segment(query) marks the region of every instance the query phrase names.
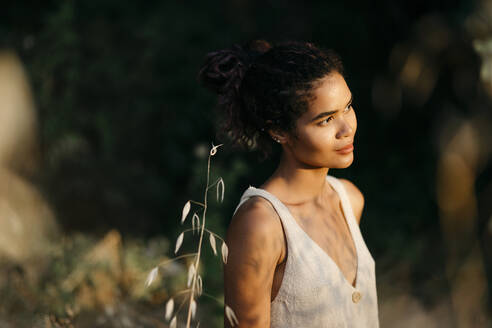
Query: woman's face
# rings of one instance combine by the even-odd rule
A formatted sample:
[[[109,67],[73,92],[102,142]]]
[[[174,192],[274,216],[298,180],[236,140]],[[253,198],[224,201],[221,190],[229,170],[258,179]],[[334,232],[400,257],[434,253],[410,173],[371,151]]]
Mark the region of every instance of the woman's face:
[[[285,145],[287,149],[296,160],[307,167],[344,168],[350,166],[353,161],[353,149],[352,145],[357,126],[356,118],[352,104],[352,94],[343,77],[338,73],[333,73],[326,76],[314,92],[315,98],[311,102],[308,110],[296,122],[297,137],[288,136]]]

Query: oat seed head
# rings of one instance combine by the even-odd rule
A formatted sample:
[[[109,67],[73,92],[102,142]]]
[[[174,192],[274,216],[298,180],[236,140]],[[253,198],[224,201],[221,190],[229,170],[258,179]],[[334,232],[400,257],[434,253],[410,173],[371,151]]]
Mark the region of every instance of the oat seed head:
[[[215,256],[216,255],[217,255],[216,245],[216,241],[215,238],[211,232],[209,235],[209,240]]]
[[[226,316],[228,319],[230,323],[233,327],[239,323],[239,322],[233,310],[227,305],[225,305],[225,310]]]
[[[184,236],[184,232],[182,232],[178,237],[176,242],[175,249],[175,254],[177,253],[181,246],[183,242]]]
[[[213,145],[213,143],[212,143],[212,147],[210,151],[210,156],[214,156],[216,153],[217,152],[217,148],[223,145],[224,144],[220,144],[216,146]]]
[[[227,264],[228,252],[228,247],[226,243],[224,242],[223,241],[221,248],[222,257],[224,264]]]
[[[193,263],[189,266],[188,270],[188,274],[187,287],[190,287],[194,276],[196,271],[194,264]]]
[[[217,193],[217,201],[222,202],[223,202],[225,189],[224,181],[223,180],[221,176],[217,184],[217,189],[216,187]],[[220,197],[219,199],[219,195],[220,193]]]
[[[182,213],[181,224],[183,224],[190,210],[191,206],[191,205],[190,201],[187,201],[183,208]]]
[[[146,280],[146,287],[150,286],[157,276],[158,272],[158,267],[154,267],[150,272]]]
[[[193,299],[192,299],[191,303],[190,307],[191,305],[192,319],[194,319],[195,318],[197,305],[195,300]]]
[[[194,212],[192,219],[192,227],[194,232],[195,228],[200,228],[200,220],[199,216],[195,213]]]
[[[198,275],[197,280],[197,292],[198,296],[202,296],[201,295],[203,291],[203,284],[202,279],[200,275]]]
[[[169,327],[170,328],[176,328],[177,326],[177,320],[176,316],[174,316],[171,321]]]
[[[174,302],[173,298],[171,298],[167,301],[166,306],[165,315],[165,319],[168,320],[170,319],[174,309]]]

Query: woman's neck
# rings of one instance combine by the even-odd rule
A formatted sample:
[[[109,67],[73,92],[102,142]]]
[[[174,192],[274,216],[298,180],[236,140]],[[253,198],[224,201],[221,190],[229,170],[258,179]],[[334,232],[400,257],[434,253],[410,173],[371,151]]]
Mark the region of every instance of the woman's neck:
[[[292,160],[283,155],[277,168],[270,178],[261,186],[261,188],[274,193],[284,204],[299,205],[319,199],[326,190],[326,176],[328,172],[328,168],[313,168],[300,165],[298,161]]]

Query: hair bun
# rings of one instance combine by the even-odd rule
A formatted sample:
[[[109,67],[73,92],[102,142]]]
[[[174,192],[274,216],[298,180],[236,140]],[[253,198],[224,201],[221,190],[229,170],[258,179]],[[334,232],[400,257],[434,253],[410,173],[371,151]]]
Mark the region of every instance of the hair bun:
[[[254,57],[253,58],[266,52],[272,48],[272,45],[268,42],[264,40],[254,40],[249,42],[243,47],[250,52],[250,56]]]
[[[230,93],[237,93],[244,75],[249,66],[253,63],[256,57],[272,48],[267,41],[261,40],[255,40],[249,42],[242,46],[235,44],[231,48],[215,51],[207,54],[204,64],[200,70],[198,75],[198,79],[202,85],[214,91],[220,95],[233,95]]]

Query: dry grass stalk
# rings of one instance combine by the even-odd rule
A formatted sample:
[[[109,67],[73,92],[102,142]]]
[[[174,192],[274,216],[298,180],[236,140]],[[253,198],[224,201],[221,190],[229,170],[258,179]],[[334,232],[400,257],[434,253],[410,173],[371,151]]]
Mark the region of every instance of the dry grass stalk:
[[[208,199],[208,191],[215,186],[217,195],[217,201],[223,202],[225,190],[225,184],[222,178],[210,185],[210,169],[211,157],[215,155],[220,145],[212,146],[208,157],[207,170],[207,181],[204,196],[204,202],[202,203],[191,200],[187,201],[183,207],[180,221],[182,225],[186,220],[193,204],[201,206],[203,210],[201,221],[196,211],[192,217],[192,228],[182,231],[177,239],[175,247],[175,255],[183,245],[184,233],[191,230],[194,233],[197,229],[200,235],[197,252],[182,255],[159,265],[160,266],[181,258],[193,256],[195,261],[189,266],[188,270],[187,285],[188,289],[178,292],[188,294],[188,310],[186,328],[190,328],[191,320],[195,319],[197,307],[196,299],[202,295],[210,297],[221,303],[217,298],[203,292],[203,284],[201,276],[198,274],[199,270],[200,258],[204,233],[206,230],[209,234],[209,241],[215,256],[217,255],[216,237],[222,241],[221,249],[222,261],[227,264],[228,248],[223,238],[205,228]],[[178,307],[173,316],[174,308],[174,299],[172,296],[166,303],[165,319],[168,320],[172,317],[169,325],[172,328],[177,328],[177,317],[180,309],[184,302]],[[234,311],[227,305],[225,305],[225,313],[232,326],[238,325],[238,321]],[[150,271],[145,285],[149,286],[155,279],[158,273],[158,266]],[[197,322],[198,327],[201,322]]]

